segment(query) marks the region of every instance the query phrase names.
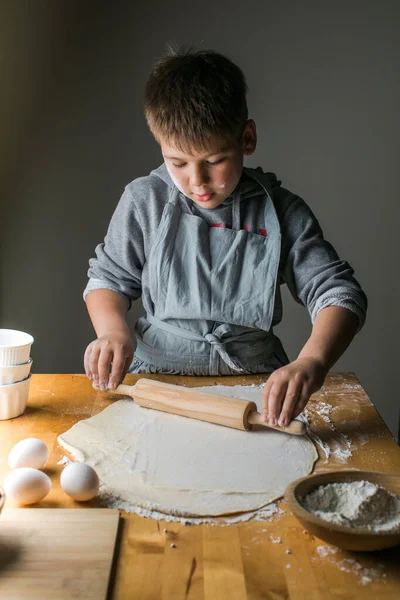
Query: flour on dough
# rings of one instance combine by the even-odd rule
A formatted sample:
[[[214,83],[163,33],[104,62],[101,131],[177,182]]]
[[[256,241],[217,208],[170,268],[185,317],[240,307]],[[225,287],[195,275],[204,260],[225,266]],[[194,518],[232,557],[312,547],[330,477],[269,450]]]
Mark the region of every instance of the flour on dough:
[[[132,399],[123,399],[116,402],[95,416],[79,422],[58,438],[59,443],[80,461],[84,461],[95,469],[101,481],[101,492],[135,505],[169,514],[188,517],[224,515],[255,510],[281,497],[290,482],[311,472],[318,455],[312,442],[306,437],[283,434],[267,428],[250,431],[242,431],[136,406]],[[213,386],[195,389],[255,401],[260,409],[261,387]]]

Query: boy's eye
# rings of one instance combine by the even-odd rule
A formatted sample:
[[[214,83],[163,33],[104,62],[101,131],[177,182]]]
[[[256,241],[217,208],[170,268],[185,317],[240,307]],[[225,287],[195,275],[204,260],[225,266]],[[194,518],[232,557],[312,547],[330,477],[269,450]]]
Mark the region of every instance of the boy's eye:
[[[217,161],[213,162],[207,161],[208,164],[212,165],[216,165],[222,163],[225,159],[226,158],[222,158]]]
[[[209,161],[206,161],[207,164],[213,166],[222,163],[225,159],[226,158],[222,158],[217,161],[213,162]],[[182,168],[187,165],[186,164],[186,163],[181,164],[177,164],[173,163],[173,166],[177,168]]]

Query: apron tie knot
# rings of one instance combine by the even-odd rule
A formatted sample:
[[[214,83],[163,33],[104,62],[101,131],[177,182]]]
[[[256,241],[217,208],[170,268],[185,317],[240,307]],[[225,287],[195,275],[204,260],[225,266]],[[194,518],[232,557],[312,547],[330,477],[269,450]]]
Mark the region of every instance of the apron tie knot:
[[[205,339],[212,345],[222,345],[222,344],[221,340],[217,338],[214,334],[210,333],[209,333],[205,335]]]
[[[241,373],[245,374],[247,372],[236,357],[230,356],[224,347],[225,341],[220,340],[218,337],[211,333],[209,333],[204,336],[204,338],[210,345],[214,346],[216,350],[224,362],[232,369]],[[221,333],[229,327],[225,324],[221,326]]]

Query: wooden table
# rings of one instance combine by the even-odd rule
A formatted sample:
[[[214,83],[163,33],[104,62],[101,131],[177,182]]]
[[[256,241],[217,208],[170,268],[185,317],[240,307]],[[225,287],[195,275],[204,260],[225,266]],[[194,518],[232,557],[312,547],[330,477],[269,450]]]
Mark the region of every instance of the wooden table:
[[[363,598],[372,599],[400,598],[400,547],[376,553],[353,553],[339,550],[308,534],[281,502],[281,511],[268,522],[249,521],[228,526],[197,525],[189,526],[144,518],[134,514],[120,513],[123,521],[112,584],[112,600],[180,600],[251,600],[272,599],[308,600],[336,598],[345,599]],[[59,476],[63,467],[57,463],[67,453],[57,444],[57,436],[78,421],[92,416],[110,405],[117,397],[111,394],[95,392],[85,375],[43,375],[32,376],[28,407],[23,415],[14,420],[0,421],[0,483],[8,472],[7,457],[12,445],[25,437],[40,437],[52,450],[45,472],[53,479],[53,489],[39,507],[85,508],[65,495],[59,484]],[[346,436],[351,445],[352,456],[344,463],[333,457],[327,463],[322,450],[314,471],[347,468],[366,469],[400,473],[400,450],[354,374],[330,373],[321,391],[313,396],[308,405],[312,428],[325,443],[329,443],[335,431]],[[160,380],[191,386],[222,384],[227,385],[249,385],[266,381],[266,376],[204,378],[165,376],[149,376]],[[138,376],[128,375],[125,381],[132,385]],[[97,501],[93,500],[86,505],[93,508]],[[331,414],[326,409],[329,405],[333,407]]]

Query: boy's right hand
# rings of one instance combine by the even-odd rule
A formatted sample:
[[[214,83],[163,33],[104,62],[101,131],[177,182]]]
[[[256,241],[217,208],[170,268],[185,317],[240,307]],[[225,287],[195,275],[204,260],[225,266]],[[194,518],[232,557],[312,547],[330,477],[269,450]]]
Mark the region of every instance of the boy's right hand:
[[[93,380],[94,385],[104,391],[108,389],[115,389],[124,378],[133,359],[134,349],[132,338],[127,332],[117,332],[115,333],[107,334],[100,337],[89,344],[85,352],[84,359],[85,372],[89,379]]]

